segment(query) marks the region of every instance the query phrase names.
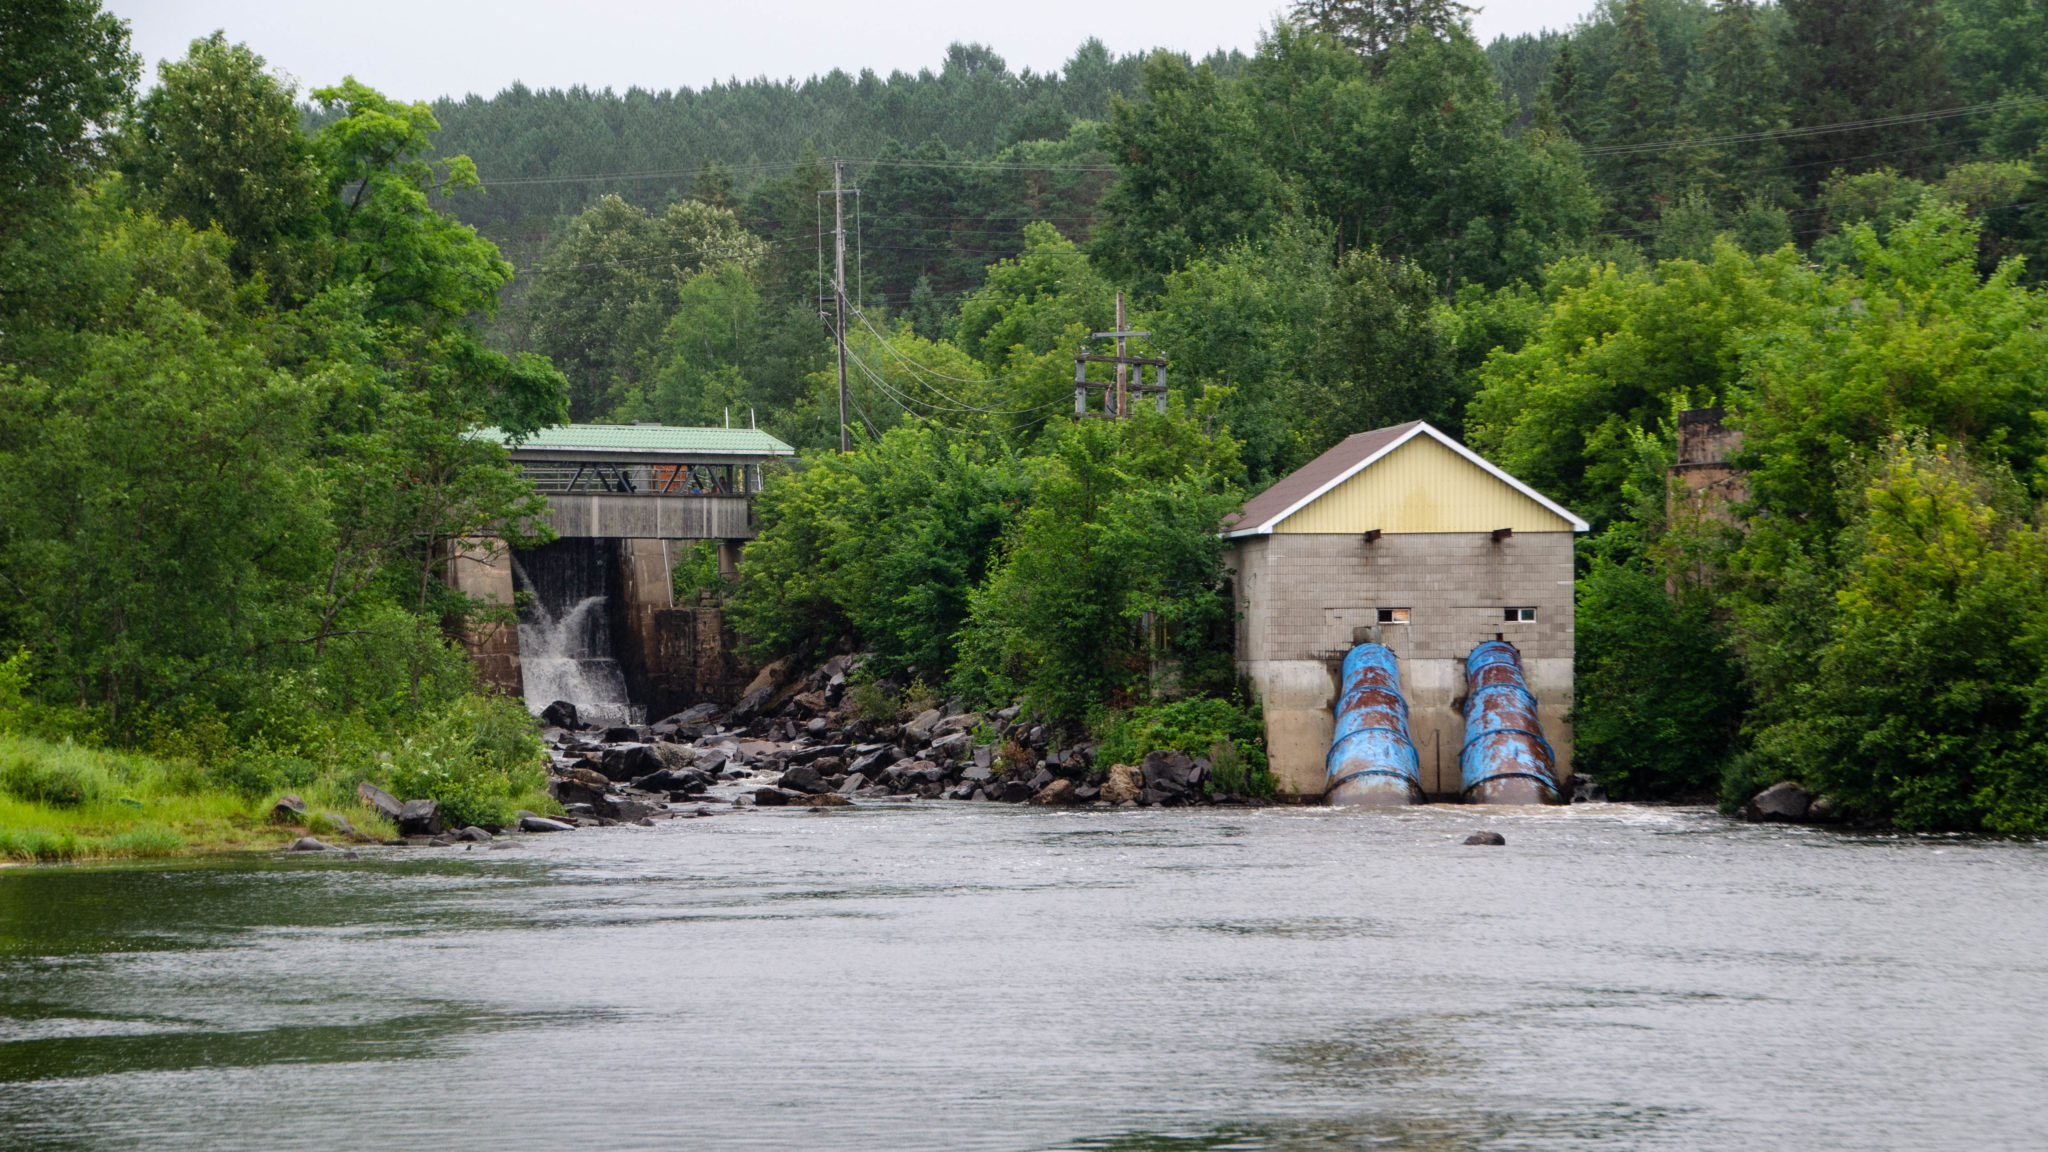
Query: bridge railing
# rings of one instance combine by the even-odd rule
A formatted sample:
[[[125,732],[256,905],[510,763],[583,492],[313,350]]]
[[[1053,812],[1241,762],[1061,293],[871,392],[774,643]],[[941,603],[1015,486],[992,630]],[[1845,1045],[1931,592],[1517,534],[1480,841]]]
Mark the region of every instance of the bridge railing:
[[[537,491],[549,495],[584,494],[635,495],[677,497],[746,498],[758,492],[760,485],[759,465],[704,463],[656,464],[594,460],[586,461],[535,461],[518,463],[521,470]]]

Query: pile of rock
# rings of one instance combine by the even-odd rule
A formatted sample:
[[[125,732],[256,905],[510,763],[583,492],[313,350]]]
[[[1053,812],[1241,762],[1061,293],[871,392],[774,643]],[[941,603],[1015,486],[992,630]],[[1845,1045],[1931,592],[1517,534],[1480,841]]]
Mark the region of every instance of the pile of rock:
[[[1242,801],[1206,796],[1209,761],[1173,752],[1153,752],[1139,765],[1099,765],[1093,742],[1059,746],[1056,729],[1014,706],[983,713],[955,705],[928,709],[905,723],[855,719],[842,707],[850,661],[840,656],[800,679],[779,663],[766,668],[733,708],[704,703],[647,726],[577,726],[574,706],[558,701],[542,711],[555,761],[550,787],[572,820],[597,824],[652,820],[677,806],[714,798],[738,805],[826,807],[854,798],[915,798],[1059,805],[1111,804],[1155,806]]]

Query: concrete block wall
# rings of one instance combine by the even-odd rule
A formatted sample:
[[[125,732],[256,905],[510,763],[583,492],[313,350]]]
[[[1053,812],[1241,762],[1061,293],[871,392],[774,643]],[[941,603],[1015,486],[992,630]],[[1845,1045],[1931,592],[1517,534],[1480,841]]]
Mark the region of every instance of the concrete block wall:
[[[450,588],[491,605],[509,607],[515,602],[510,549],[497,539],[466,539],[449,541],[445,579]],[[462,628],[460,638],[485,683],[516,698],[524,692],[516,624],[507,622],[470,625]]]
[[[1388,534],[1368,543],[1361,534],[1280,534],[1239,539],[1232,553],[1238,611],[1238,664],[1260,694],[1265,713],[1269,754],[1283,791],[1306,797],[1321,795],[1342,657],[1353,645],[1354,629],[1373,626],[1379,608],[1409,608],[1410,624],[1383,626],[1380,639],[1400,658],[1402,680],[1427,792],[1448,799],[1459,792],[1458,757],[1463,741],[1464,660],[1474,646],[1497,635],[1517,645],[1562,777],[1570,776],[1571,732],[1563,718],[1572,701],[1573,616],[1571,532],[1519,533],[1496,542],[1489,533]],[[1507,622],[1502,611],[1509,606],[1537,608],[1534,622]]]

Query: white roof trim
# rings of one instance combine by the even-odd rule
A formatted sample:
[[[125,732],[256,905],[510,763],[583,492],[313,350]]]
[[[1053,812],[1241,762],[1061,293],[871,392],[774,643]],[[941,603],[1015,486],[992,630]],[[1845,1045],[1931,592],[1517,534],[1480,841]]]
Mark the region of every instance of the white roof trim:
[[[1271,534],[1276,526],[1419,435],[1426,434],[1491,475],[1571,524],[1575,534],[1591,530],[1588,523],[1427,423],[1418,421],[1416,426],[1261,524],[1229,531],[1226,538]]]

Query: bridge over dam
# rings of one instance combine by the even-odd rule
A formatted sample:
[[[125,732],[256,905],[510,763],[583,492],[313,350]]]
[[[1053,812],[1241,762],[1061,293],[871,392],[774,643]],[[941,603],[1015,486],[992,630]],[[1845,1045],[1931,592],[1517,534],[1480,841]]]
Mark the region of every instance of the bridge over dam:
[[[547,429],[515,444],[491,428],[477,434],[505,441],[514,463],[548,502],[547,521],[558,539],[534,549],[513,549],[498,539],[473,539],[452,543],[446,571],[450,586],[493,605],[518,604],[518,626],[480,625],[463,638],[485,680],[541,709],[554,699],[569,699],[599,722],[663,715],[704,699],[730,703],[744,683],[721,603],[708,596],[679,604],[671,577],[675,566],[702,542],[715,543],[722,575],[736,576],[740,544],[754,536],[753,505],[767,468],[796,455],[792,447],[760,429],[678,427],[643,423],[622,425],[574,424]]]

